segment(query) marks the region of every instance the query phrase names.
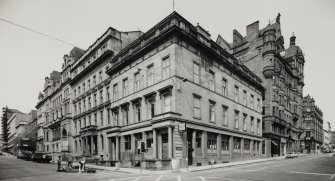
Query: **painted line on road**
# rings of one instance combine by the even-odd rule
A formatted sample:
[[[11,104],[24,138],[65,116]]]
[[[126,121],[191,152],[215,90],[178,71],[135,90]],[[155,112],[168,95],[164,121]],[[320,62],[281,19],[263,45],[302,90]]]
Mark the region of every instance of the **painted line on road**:
[[[323,175],[330,176],[333,174],[329,174],[317,173],[303,172],[296,172],[292,171],[288,173],[294,173],[303,174],[316,175]]]
[[[335,178],[335,174],[331,175],[332,176],[328,179],[331,181]]]
[[[197,177],[202,181],[207,181],[204,177],[200,176]]]
[[[179,174],[177,177],[178,181],[181,181],[181,178]]]
[[[141,179],[143,177],[137,177],[137,178],[132,181],[137,181]]]
[[[155,181],[159,181],[163,176],[164,175],[160,175]]]

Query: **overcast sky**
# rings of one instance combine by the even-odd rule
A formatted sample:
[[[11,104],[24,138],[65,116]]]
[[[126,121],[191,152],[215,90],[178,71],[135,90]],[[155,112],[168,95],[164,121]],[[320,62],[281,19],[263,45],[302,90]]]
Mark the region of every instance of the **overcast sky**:
[[[281,13],[281,26],[285,41],[285,48],[289,46],[289,38],[293,31],[297,38],[296,43],[305,52],[305,80],[304,95],[310,94],[324,113],[324,122],[331,122],[334,131],[335,127],[334,109],[335,95],[335,80],[335,60],[334,56],[335,48],[335,0],[329,0],[290,0],[284,1],[272,0],[247,0],[243,1],[237,0],[232,1],[214,0],[201,1],[189,0],[175,0],[175,10],[193,24],[199,23],[212,34],[212,39],[216,40],[218,33],[229,42],[232,42],[232,35],[233,29],[237,29],[244,37],[246,33],[246,25],[259,20],[261,29],[267,25],[268,21],[276,18],[277,14]],[[79,0],[75,1],[65,0],[0,0],[0,18],[5,19],[52,36],[73,44],[85,50],[101,35],[110,27],[123,31],[141,30],[145,32],[173,11],[173,0],[111,0],[105,1],[99,0],[93,1]],[[35,107],[39,91],[43,91],[44,77],[48,76],[52,70],[60,70],[63,61],[62,57],[72,49],[70,45],[53,40],[12,25],[0,20],[0,107],[7,106],[24,112],[28,112]]]

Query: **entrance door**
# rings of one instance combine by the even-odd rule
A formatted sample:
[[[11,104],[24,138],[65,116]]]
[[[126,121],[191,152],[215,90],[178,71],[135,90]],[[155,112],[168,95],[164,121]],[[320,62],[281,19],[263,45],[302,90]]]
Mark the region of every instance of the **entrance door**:
[[[163,133],[161,134],[162,140],[162,159],[167,159],[168,157],[168,135],[167,133]]]

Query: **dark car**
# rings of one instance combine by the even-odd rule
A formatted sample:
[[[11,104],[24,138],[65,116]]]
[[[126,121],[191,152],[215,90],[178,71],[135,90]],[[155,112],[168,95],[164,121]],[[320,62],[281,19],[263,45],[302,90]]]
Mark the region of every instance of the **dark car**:
[[[32,158],[31,156],[32,161],[37,162],[43,162],[48,163],[52,160],[51,156],[47,155],[43,153],[34,153],[36,154],[32,155]]]
[[[23,151],[22,154],[22,159],[25,160],[31,160],[32,154],[32,152],[30,151]]]

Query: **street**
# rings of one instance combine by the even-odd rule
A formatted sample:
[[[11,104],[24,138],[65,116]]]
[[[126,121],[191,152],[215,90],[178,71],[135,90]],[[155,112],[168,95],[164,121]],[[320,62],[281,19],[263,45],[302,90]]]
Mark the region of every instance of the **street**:
[[[331,157],[327,154],[321,154],[317,155],[310,155],[293,159],[267,161],[265,162],[222,168],[192,172],[183,173],[149,174],[136,174],[107,171],[99,171],[96,173],[91,174],[87,173],[60,173],[56,172],[56,164],[46,164],[20,160],[13,157],[1,156],[0,159],[0,180],[17,181],[31,181],[46,180],[50,181],[55,180],[87,180],[110,181],[129,181],[133,180],[140,181],[158,181],[162,180],[167,181],[180,181],[184,180],[201,181],[249,181],[253,180],[286,181],[296,181],[300,180],[309,181],[335,180],[335,157]]]

